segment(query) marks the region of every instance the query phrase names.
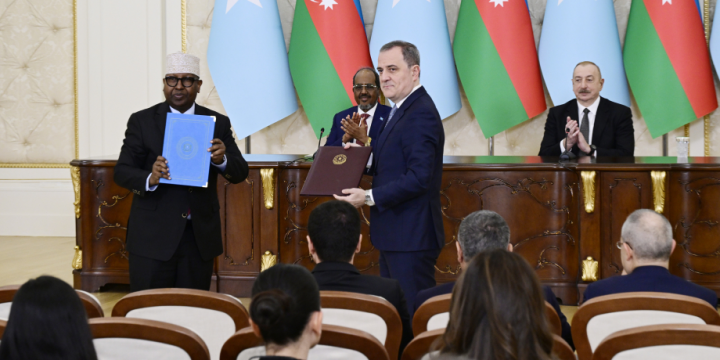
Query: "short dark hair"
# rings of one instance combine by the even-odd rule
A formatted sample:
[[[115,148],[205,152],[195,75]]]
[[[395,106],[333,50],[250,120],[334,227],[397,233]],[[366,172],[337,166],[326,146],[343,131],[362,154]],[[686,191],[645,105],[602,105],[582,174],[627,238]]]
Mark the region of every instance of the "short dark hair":
[[[361,68],[357,70],[353,77],[353,84],[355,84],[355,79],[356,77],[360,72],[365,70],[370,71],[374,74],[375,78],[375,84],[378,88],[379,90],[380,86],[379,75],[376,70],[370,67],[361,67]]]
[[[75,290],[68,284],[61,280],[51,276],[41,276],[27,282],[20,287],[13,299],[8,321],[0,345],[0,359],[63,359],[96,360],[97,356],[94,347],[85,309]]]
[[[602,76],[601,71],[598,65],[591,61],[582,61],[575,66],[573,72],[574,74],[574,71],[577,67],[583,65],[581,66],[590,65],[595,66],[598,71],[598,76],[599,74],[600,79],[602,79]]]
[[[298,265],[278,264],[258,274],[252,288],[252,299],[249,312],[252,320],[258,327],[264,342],[282,346],[297,341],[301,336],[313,312],[320,311],[320,298],[318,286],[312,274],[306,269]]]
[[[398,40],[389,42],[381,47],[380,52],[388,51],[396,47],[400,47],[402,51],[403,58],[409,68],[415,65],[420,65],[420,55],[419,51],[415,45],[411,43],[404,41]]]
[[[475,255],[481,252],[499,249],[507,249],[509,242],[510,230],[505,220],[497,212],[486,210],[480,210],[472,213],[463,219],[459,227],[458,234],[458,241],[462,250],[466,261],[470,261]]]
[[[309,217],[308,226],[308,234],[321,261],[349,262],[351,260],[359,240],[361,223],[358,210],[348,203],[344,201],[333,200],[322,204],[312,211]]]

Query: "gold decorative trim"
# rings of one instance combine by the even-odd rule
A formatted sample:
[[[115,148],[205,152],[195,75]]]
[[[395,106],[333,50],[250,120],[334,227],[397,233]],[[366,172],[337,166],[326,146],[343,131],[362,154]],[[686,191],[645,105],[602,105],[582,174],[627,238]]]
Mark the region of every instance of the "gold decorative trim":
[[[74,131],[75,135],[74,144],[75,148],[74,153],[75,158],[79,158],[79,114],[78,91],[78,48],[77,50],[78,36],[77,15],[78,11],[77,0],[73,0],[73,71],[74,103]],[[60,163],[0,163],[0,168],[70,168],[70,164]]]
[[[273,266],[276,265],[277,261],[277,255],[273,255],[268,249],[267,251],[265,251],[261,258],[261,272],[264,271]]]
[[[596,171],[582,171],[581,174],[583,185],[583,193],[585,208],[586,213],[593,213],[595,208],[595,198],[596,194],[595,189],[595,185]]]
[[[181,0],[181,29],[182,47],[182,51],[183,53],[187,53],[187,0]]]
[[[81,211],[80,201],[81,197],[81,190],[80,171],[80,167],[71,167],[70,172],[71,172],[71,176],[74,192],[74,197],[75,199],[73,205],[74,205],[75,213],[76,218],[79,219]]]
[[[582,281],[590,282],[594,282],[598,280],[598,268],[599,266],[598,261],[594,260],[592,256],[588,256],[583,262],[582,267]]]
[[[75,251],[74,256],[72,262],[72,268],[77,270],[81,270],[82,268],[82,251],[79,246],[74,247]]]
[[[651,171],[652,184],[653,192],[653,196],[654,210],[658,213],[662,214],[664,212],[665,200],[665,187],[666,171]]]
[[[260,170],[264,198],[264,202],[265,208],[269,210],[273,209],[274,203],[274,176],[275,168],[265,168]]]

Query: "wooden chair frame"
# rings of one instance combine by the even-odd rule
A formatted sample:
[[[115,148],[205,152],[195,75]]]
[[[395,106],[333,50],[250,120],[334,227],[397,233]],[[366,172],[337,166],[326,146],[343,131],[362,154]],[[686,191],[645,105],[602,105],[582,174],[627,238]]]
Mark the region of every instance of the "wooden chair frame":
[[[350,292],[336,291],[320,291],[321,307],[331,309],[339,309],[354,310],[362,312],[371,313],[377,315],[383,319],[387,328],[387,333],[384,346],[392,359],[398,358],[400,345],[402,338],[402,322],[396,307],[386,300],[376,296],[369,295]]]
[[[99,301],[84,291],[76,291],[81,301],[89,319],[96,318],[100,318],[104,317],[104,312]],[[21,285],[11,285],[0,287],[0,303],[12,302],[14,297]]]
[[[110,318],[97,318],[89,320],[90,328],[94,339],[109,338],[124,338],[146,340],[163,343],[176,346],[187,352],[192,360],[209,360],[210,356],[209,351],[203,340],[194,332],[183,327],[172,324],[152,320],[118,317]]]
[[[663,345],[694,345],[703,346],[720,347],[720,326],[712,325],[684,324],[664,324],[662,325],[652,325],[623,330],[612,334],[602,341],[598,346],[592,357],[593,360],[609,360],[619,353],[623,351],[645,347]]]
[[[322,324],[322,333],[319,345],[333,346],[357,351],[365,355],[368,359],[375,360],[391,360],[384,345],[379,342],[375,337],[363,331],[334,325]],[[236,360],[239,354],[246,349],[263,345],[263,340],[255,335],[252,328],[248,327],[240,330],[228,339],[221,349],[220,360]]]
[[[236,331],[249,326],[249,316],[247,311],[239,300],[228,295],[193,289],[152,289],[130,293],[118,301],[112,310],[112,317],[125,317],[130,311],[149,307],[164,306],[183,306],[201,308],[219,311],[224,313],[231,317],[235,325]]]
[[[697,316],[710,325],[720,325],[720,315],[717,310],[701,299],[683,295],[653,292],[629,292],[598,297],[590,300],[579,307],[572,320],[572,336],[580,360],[588,360],[592,358],[593,354],[587,334],[587,325],[592,318],[599,315],[623,311],[650,310],[672,312]]]
[[[442,328],[424,332],[416,336],[405,348],[402,355],[401,360],[418,360],[428,353],[433,343],[444,334],[446,329]]]
[[[430,319],[435,315],[446,312],[449,312],[451,301],[451,294],[443,294],[431,298],[424,302],[416,311],[412,321],[413,335],[416,336],[428,331],[427,325]],[[550,330],[555,334],[562,335],[562,328],[559,316],[551,305],[545,300],[545,312],[549,322]]]
[[[1,340],[4,333],[5,329],[7,325],[7,322],[3,320],[0,320],[0,338]]]
[[[561,336],[553,333],[553,346],[552,353],[556,356],[558,360],[576,360],[575,354],[573,350]]]

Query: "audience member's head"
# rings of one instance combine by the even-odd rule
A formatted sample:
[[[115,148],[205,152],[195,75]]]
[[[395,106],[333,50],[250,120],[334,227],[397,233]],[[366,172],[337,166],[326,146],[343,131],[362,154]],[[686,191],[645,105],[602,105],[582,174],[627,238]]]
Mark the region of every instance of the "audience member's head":
[[[639,209],[630,214],[623,225],[621,232],[621,239],[617,244],[621,252],[621,258],[623,267],[626,273],[630,273],[638,266],[656,265],[668,268],[670,255],[674,249],[676,244],[672,237],[672,226],[664,216],[648,209]]]
[[[464,270],[470,260],[479,253],[499,249],[512,251],[512,246],[509,242],[510,232],[508,225],[502,217],[495,212],[487,210],[480,210],[472,213],[465,218],[461,223],[458,232],[457,252],[458,256],[458,261]]]
[[[450,319],[444,335],[437,341],[443,354],[464,356],[470,359],[551,359],[553,340],[545,313],[544,299],[539,281],[533,269],[521,256],[502,249],[482,252],[473,258],[454,287],[450,310]]]
[[[97,359],[85,310],[79,297],[73,288],[63,281],[50,276],[43,276],[30,280],[20,287],[13,299],[8,321],[4,334],[0,343],[0,359],[4,360],[41,359],[70,359],[74,360]]]
[[[311,212],[308,223],[308,250],[317,264],[323,261],[334,262],[352,262],[355,253],[360,252],[361,239],[360,230],[361,224],[358,210],[348,203],[344,201],[333,200],[320,205]]]
[[[321,333],[322,315],[320,307],[320,298],[318,286],[310,272],[303,267],[296,265],[278,264],[260,273],[253,285],[250,309],[250,322],[255,333],[265,340],[267,355],[282,355],[305,359],[310,349],[318,343]]]

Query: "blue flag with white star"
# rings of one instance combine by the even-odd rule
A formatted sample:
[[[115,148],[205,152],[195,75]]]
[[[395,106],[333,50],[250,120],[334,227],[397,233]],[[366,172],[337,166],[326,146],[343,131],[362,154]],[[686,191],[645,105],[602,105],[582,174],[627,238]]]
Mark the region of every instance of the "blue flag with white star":
[[[217,90],[224,107],[230,119],[238,139],[248,136],[288,116],[297,110],[298,106],[295,92],[289,68],[287,55],[276,0],[215,0],[211,31],[207,53],[208,64]]]

